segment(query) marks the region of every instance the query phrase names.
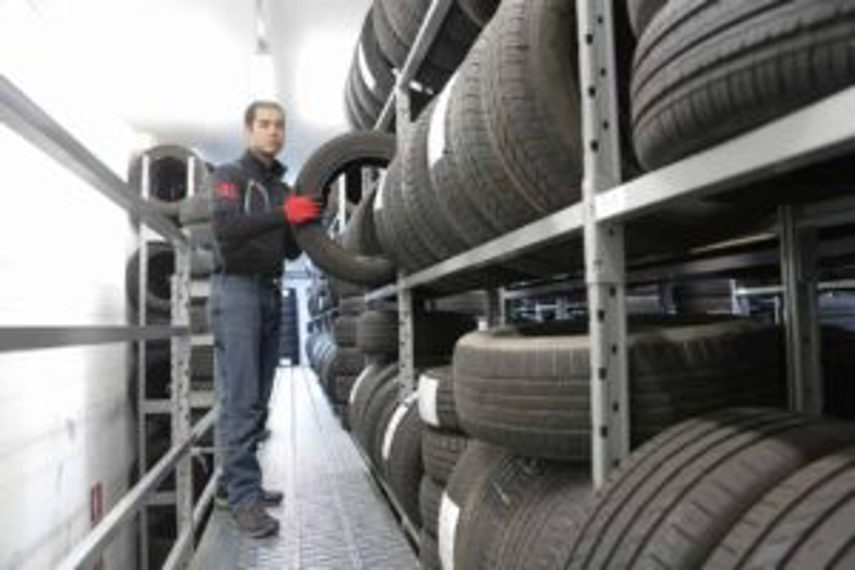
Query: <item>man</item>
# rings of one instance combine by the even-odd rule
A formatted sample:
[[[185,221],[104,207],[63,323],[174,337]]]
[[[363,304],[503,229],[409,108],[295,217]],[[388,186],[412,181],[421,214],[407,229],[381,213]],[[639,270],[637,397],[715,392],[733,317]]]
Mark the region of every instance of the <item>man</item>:
[[[263,489],[261,469],[255,452],[264,431],[268,405],[278,360],[281,293],[281,277],[285,258],[294,259],[300,254],[289,225],[314,221],[319,215],[319,206],[310,198],[293,194],[281,179],[286,169],[275,159],[285,144],[285,112],[278,103],[258,100],[246,109],[244,123],[248,149],[240,159],[217,169],[212,175],[213,223],[221,270],[213,276],[210,306],[215,343],[220,411],[217,429],[223,468],[218,500],[227,502],[238,528],[247,535],[258,538],[276,534],[279,528],[278,521],[267,513],[265,508],[278,506],[284,498],[282,492]]]

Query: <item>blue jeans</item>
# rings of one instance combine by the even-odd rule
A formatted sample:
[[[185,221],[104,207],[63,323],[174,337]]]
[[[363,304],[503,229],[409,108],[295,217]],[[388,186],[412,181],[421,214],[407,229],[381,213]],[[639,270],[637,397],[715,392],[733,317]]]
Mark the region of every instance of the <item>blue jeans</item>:
[[[217,446],[220,453],[222,469],[221,483],[227,490],[230,504],[234,507],[260,498],[262,475],[256,452],[259,434],[263,429],[279,356],[279,336],[281,313],[281,290],[271,282],[251,276],[219,274],[213,276],[210,303],[211,322],[214,335],[217,370],[217,384],[220,413],[217,424]]]

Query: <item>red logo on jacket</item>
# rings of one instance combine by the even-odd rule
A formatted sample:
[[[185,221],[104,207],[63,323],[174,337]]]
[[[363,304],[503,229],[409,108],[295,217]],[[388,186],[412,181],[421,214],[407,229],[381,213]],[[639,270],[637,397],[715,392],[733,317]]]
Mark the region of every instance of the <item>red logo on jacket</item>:
[[[238,187],[234,182],[225,181],[220,183],[216,185],[217,192],[220,197],[229,200],[238,200]]]

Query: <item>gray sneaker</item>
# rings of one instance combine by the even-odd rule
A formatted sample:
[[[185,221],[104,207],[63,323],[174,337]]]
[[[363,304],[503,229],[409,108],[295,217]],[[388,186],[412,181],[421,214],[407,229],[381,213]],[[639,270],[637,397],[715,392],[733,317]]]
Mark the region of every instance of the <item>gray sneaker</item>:
[[[262,503],[258,502],[250,502],[238,506],[232,509],[232,515],[238,529],[244,534],[253,538],[263,538],[277,534],[279,530],[279,523],[277,519],[271,516],[266,512]]]

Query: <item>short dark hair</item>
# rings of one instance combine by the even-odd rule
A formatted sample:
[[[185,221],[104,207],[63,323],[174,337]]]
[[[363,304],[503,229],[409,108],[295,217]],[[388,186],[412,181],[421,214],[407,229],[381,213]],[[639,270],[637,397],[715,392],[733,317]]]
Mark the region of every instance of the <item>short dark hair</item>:
[[[258,109],[263,108],[275,109],[285,116],[284,108],[277,102],[270,100],[255,100],[246,109],[244,115],[244,125],[247,127],[251,127],[255,119]]]

